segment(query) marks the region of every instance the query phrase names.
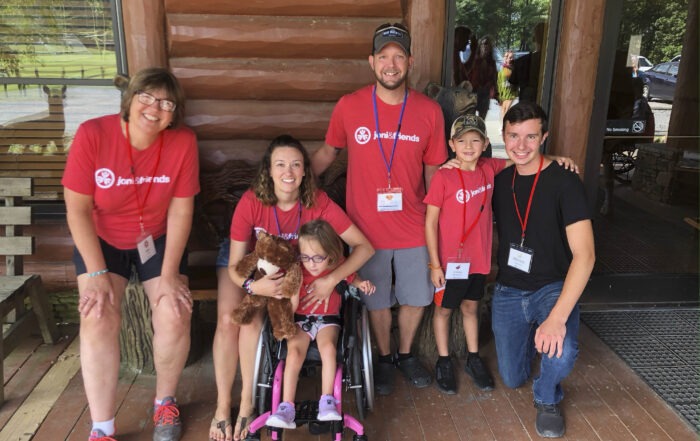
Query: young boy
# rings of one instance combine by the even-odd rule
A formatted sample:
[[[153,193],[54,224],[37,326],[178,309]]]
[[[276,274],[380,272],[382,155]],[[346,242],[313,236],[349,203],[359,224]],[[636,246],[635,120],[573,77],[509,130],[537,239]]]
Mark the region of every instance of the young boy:
[[[456,382],[449,355],[449,323],[452,310],[459,307],[462,312],[468,355],[465,370],[481,390],[493,390],[493,379],[478,353],[478,306],[484,292],[485,280],[491,269],[493,221],[491,201],[495,176],[505,168],[513,164],[512,160],[480,157],[489,144],[484,121],[476,115],[464,115],[456,119],[452,124],[449,145],[457,156],[434,174],[428,194],[423,201],[427,204],[426,223],[426,239],[430,260],[429,266],[432,280],[435,287],[433,325],[439,357],[435,368],[436,382],[439,389],[448,394],[456,394]],[[567,169],[577,173],[578,169],[570,158],[545,156]]]
[[[433,177],[429,191],[423,202],[427,203],[426,224],[426,239],[430,260],[429,266],[432,280],[435,287],[433,325],[439,355],[435,371],[437,387],[446,394],[456,394],[456,382],[449,355],[448,342],[450,317],[453,309],[460,307],[469,355],[464,369],[481,390],[493,390],[493,379],[478,354],[478,306],[484,292],[485,280],[491,269],[492,229],[491,200],[495,175],[507,166],[507,160],[480,157],[489,143],[484,122],[479,116],[465,115],[456,119],[452,126],[449,144],[456,156],[460,168],[444,168],[437,171]]]

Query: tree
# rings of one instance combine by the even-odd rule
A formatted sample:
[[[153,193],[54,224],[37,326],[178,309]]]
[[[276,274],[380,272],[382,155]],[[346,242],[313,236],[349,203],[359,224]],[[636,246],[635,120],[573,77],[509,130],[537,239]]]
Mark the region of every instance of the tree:
[[[478,36],[491,35],[495,40],[495,45],[504,49],[531,50],[530,46],[532,39],[532,31],[537,23],[547,19],[549,7],[549,0],[492,0],[485,2],[478,0],[456,0],[457,8],[456,24],[468,26]]]

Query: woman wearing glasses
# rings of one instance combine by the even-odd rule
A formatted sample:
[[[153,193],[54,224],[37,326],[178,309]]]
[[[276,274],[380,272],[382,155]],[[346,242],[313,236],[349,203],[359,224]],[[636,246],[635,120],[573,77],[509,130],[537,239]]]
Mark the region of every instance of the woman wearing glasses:
[[[375,252],[363,234],[337,205],[322,191],[316,188],[307,151],[299,141],[287,134],[273,139],[263,156],[258,173],[249,190],[244,193],[237,205],[232,219],[229,253],[221,252],[217,263],[218,281],[217,326],[214,338],[213,354],[218,397],[216,410],[210,427],[209,438],[215,441],[227,441],[245,438],[248,426],[254,417],[252,382],[257,341],[262,324],[262,316],[249,325],[239,327],[232,322],[231,314],[245,295],[280,296],[282,279],[280,274],[268,275],[256,281],[240,277],[234,270],[236,264],[254,247],[256,231],[263,231],[297,242],[300,226],[313,219],[325,219],[352,250],[349,256],[330,273],[315,280],[307,289],[307,301],[314,304],[313,312],[324,313],[336,284],[358,270]],[[235,426],[231,421],[231,392],[240,354],[242,385],[240,406]]]
[[[142,283],[152,311],[154,360],[157,376],[154,410],[154,441],[180,440],[181,426],[175,395],[176,388],[189,351],[192,298],[187,287],[185,246],[191,229],[194,197],[199,190],[197,142],[194,133],[183,125],[185,96],[175,77],[166,69],[150,68],[138,72],[128,83],[122,97],[120,113],[97,118],[81,124],[72,143],[63,178],[68,223],[75,245],[74,257],[79,293],[81,364],[84,384],[93,423],[89,441],[114,441],[117,385],[119,369],[119,331],[121,320],[121,305],[133,264]]]

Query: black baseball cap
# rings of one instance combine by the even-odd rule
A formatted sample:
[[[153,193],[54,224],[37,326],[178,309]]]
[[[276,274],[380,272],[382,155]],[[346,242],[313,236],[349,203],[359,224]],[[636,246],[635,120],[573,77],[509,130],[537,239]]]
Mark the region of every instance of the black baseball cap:
[[[410,56],[411,38],[408,29],[403,25],[399,23],[387,23],[380,25],[374,32],[372,55],[383,49],[388,43],[395,43],[402,47],[406,54]]]

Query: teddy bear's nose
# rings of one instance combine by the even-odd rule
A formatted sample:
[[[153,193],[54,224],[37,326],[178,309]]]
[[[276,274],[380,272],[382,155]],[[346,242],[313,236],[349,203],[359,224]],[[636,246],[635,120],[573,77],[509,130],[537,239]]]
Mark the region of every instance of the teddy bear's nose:
[[[259,270],[259,272],[263,275],[261,276],[265,276],[267,275],[266,271],[262,268],[257,269]]]

